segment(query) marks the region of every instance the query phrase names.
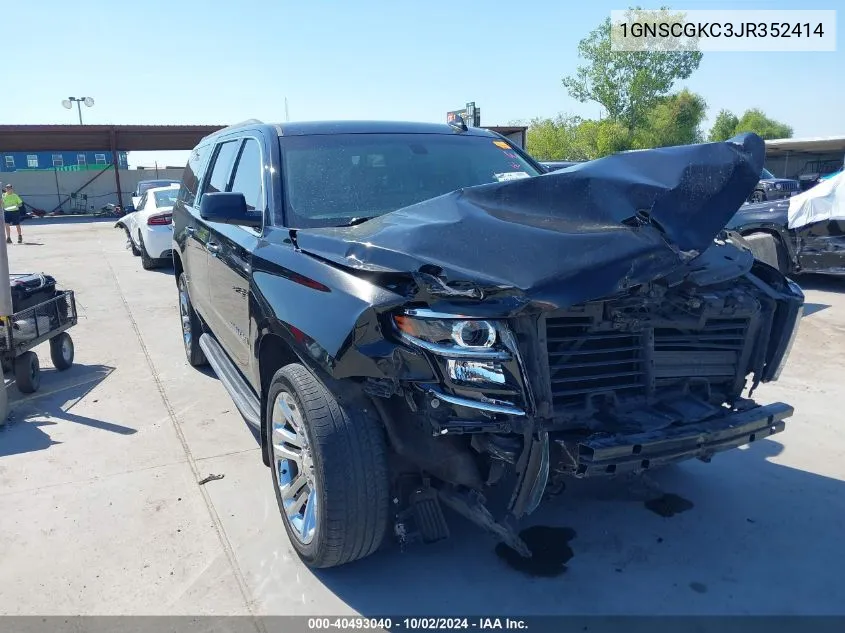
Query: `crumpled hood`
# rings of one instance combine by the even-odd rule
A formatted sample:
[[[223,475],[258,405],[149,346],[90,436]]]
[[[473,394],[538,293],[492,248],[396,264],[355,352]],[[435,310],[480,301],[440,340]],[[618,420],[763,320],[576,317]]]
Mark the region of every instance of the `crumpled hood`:
[[[757,185],[766,151],[761,137],[747,133],[725,142],[645,150],[618,154],[537,177],[463,189],[410,206],[353,227],[295,230],[295,242],[302,251],[355,270],[410,273],[433,294],[450,295],[448,286],[473,286],[478,292],[466,294],[478,298],[491,291],[509,289],[537,301],[562,306],[607,296],[626,288],[666,276],[713,245],[713,241]]]

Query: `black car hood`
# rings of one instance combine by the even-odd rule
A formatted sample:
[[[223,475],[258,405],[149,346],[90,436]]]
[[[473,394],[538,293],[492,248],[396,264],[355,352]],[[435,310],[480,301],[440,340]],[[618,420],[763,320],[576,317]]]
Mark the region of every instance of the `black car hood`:
[[[757,185],[764,158],[764,142],[758,135],[744,134],[728,141],[621,153],[542,176],[463,189],[384,215],[354,227],[303,229],[291,232],[299,250],[346,268],[360,271],[410,273],[416,280],[422,294],[482,298],[499,291],[556,307],[612,295],[629,287],[666,277],[714,245],[714,239]]]

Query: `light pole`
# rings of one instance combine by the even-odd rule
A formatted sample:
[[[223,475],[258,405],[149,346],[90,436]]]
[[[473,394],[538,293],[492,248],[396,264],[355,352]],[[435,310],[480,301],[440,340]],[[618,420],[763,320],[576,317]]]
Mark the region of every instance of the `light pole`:
[[[94,104],[94,99],[90,97],[74,98],[76,97],[70,97],[62,101],[62,105],[67,109],[72,109],[74,101],[76,103],[78,111],[80,125],[84,124],[83,123],[81,111],[81,104],[84,103],[88,107],[92,107]]]

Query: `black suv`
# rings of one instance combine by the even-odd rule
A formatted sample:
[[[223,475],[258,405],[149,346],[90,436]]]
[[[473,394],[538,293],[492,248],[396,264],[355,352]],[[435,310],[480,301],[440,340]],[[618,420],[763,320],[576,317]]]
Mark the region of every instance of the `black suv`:
[[[760,179],[754,190],[749,197],[750,202],[760,202],[784,199],[790,197],[799,191],[799,182],[795,180],[783,178],[778,178],[764,168],[761,173]]]
[[[777,378],[788,355],[804,302],[800,289],[721,229],[754,188],[762,168],[764,141],[752,134],[727,142],[620,154],[581,165],[579,169],[546,174],[539,164],[498,134],[462,125],[340,122],[269,125],[249,121],[206,137],[191,153],[174,212],[174,256],[185,351],[192,366],[209,362],[246,419],[258,428],[282,518],[293,547],[310,567],[338,566],[373,553],[389,533],[401,542],[436,541],[449,535],[444,506],[462,514],[526,557],[532,553],[511,524],[563,488],[566,478],[636,474],[692,457],[708,461],[714,454],[781,431],[793,408],[781,403],[758,406],[745,389]],[[513,486],[509,501],[498,509],[484,494],[496,484]]]

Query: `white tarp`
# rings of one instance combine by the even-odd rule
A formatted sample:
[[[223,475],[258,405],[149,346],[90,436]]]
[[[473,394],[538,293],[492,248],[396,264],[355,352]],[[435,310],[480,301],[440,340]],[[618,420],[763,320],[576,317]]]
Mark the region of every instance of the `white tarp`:
[[[834,220],[845,221],[845,172],[841,172],[832,178],[822,181],[807,191],[790,198],[788,212],[788,227],[793,229],[802,227],[817,222]]]

